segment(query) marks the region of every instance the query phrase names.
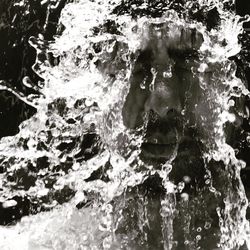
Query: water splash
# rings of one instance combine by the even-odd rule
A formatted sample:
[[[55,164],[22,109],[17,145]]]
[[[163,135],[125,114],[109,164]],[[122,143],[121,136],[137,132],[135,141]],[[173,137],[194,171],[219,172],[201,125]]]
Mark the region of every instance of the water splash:
[[[207,166],[209,192],[214,193],[217,200],[223,199],[224,205],[216,209],[219,219],[219,246],[223,249],[237,249],[250,237],[246,215],[247,200],[240,178],[240,169],[244,167],[244,162],[237,159],[233,148],[226,143],[225,123],[234,123],[240,114],[231,111],[236,104],[232,102],[232,97],[243,98],[249,94],[243,82],[235,76],[236,66],[228,58],[238,53],[241,49],[237,37],[242,31],[242,22],[239,17],[226,10],[220,1],[189,1],[184,5],[190,9],[195,9],[195,3],[204,8],[204,13],[216,7],[221,19],[218,27],[208,31],[204,24],[193,20],[187,15],[179,16],[175,10],[167,10],[172,4],[168,3],[166,9],[161,17],[152,17],[144,15],[135,19],[128,15],[115,15],[112,11],[120,5],[120,1],[78,1],[66,5],[61,15],[60,22],[65,28],[61,36],[55,36],[55,41],[47,41],[42,37],[30,37],[30,44],[37,50],[37,60],[32,69],[44,80],[44,86],[34,87],[25,78],[23,83],[38,91],[37,95],[26,96],[1,83],[3,89],[10,91],[23,101],[37,109],[37,113],[31,118],[20,125],[20,132],[15,136],[3,138],[0,143],[0,157],[4,172],[1,176],[1,199],[6,206],[16,206],[13,196],[29,197],[37,211],[54,210],[25,218],[14,227],[0,229],[3,234],[2,249],[28,249],[65,249],[69,247],[73,249],[116,249],[127,246],[131,249],[136,249],[138,238],[144,245],[150,237],[146,230],[150,224],[147,205],[157,203],[154,198],[145,196],[137,188],[151,176],[157,173],[162,179],[162,184],[166,192],[160,200],[159,208],[162,221],[163,249],[174,249],[178,244],[174,231],[174,219],[177,213],[188,206],[189,195],[182,192],[184,188],[182,184],[175,186],[169,178],[178,149],[174,157],[159,170],[155,170],[152,165],[143,163],[139,158],[143,135],[139,134],[141,127],[136,131],[131,131],[125,127],[122,121],[122,108],[129,90],[129,82],[138,52],[144,48],[147,40],[150,25],[166,23],[172,35],[183,28],[195,29],[202,34],[204,40],[200,49],[200,60],[198,69],[192,72],[199,78],[200,86],[203,90],[202,98],[208,101],[194,110],[202,114],[197,123],[203,128],[205,149],[203,155],[204,162]],[[190,236],[192,211],[184,219],[180,227],[184,225],[185,245],[192,249],[198,249],[204,236],[198,226],[195,237]],[[130,217],[126,212],[130,199],[133,208],[133,198],[136,192],[137,207],[131,213],[138,218],[137,232],[126,235],[122,231]],[[227,188],[217,185],[213,175],[213,167],[209,167],[213,161],[222,162],[225,173],[224,180]],[[53,58],[60,58],[59,62],[52,64],[48,53],[53,53]],[[176,195],[181,192],[181,203],[177,206]],[[171,67],[165,72],[167,78],[172,76]],[[140,9],[147,9],[149,3],[145,2]],[[208,219],[203,227],[210,229]],[[137,5],[131,5],[132,11],[137,9]],[[213,111],[207,115],[207,110]],[[79,210],[75,207],[84,207]],[[200,201],[196,203],[202,205]]]

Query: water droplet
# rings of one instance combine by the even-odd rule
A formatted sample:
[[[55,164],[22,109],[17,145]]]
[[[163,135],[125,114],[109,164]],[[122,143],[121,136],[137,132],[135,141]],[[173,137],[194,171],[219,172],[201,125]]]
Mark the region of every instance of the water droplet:
[[[2,207],[5,208],[13,207],[17,205],[17,202],[14,200],[8,200],[2,203]]]
[[[153,141],[153,143],[157,144],[158,143],[158,139],[156,138],[154,138]]]
[[[140,83],[140,87],[141,89],[145,89],[146,87],[146,82],[147,78],[143,78],[145,79]]]
[[[205,179],[205,184],[208,185],[209,185],[211,181],[209,180],[211,179],[207,179],[206,181]]]
[[[168,173],[170,173],[172,169],[172,165],[170,164],[165,164],[164,166],[163,164],[162,170]]]
[[[245,118],[249,118],[250,114],[249,108],[246,106],[245,109]]]
[[[122,60],[126,62],[129,61],[129,58],[127,54],[124,54],[120,57],[122,57]]]
[[[39,33],[38,36],[39,39],[44,40],[44,38],[43,34]]]
[[[151,69],[151,73],[154,75],[157,73],[156,69],[152,67]]]
[[[112,53],[114,49],[115,44],[116,42],[115,41],[113,42],[107,46],[106,50],[108,53]]]
[[[215,188],[211,186],[210,188],[209,186],[209,191],[213,193],[217,191],[216,190]]]
[[[197,235],[196,238],[197,241],[200,241],[201,239],[201,235]]]
[[[182,193],[181,195],[181,199],[186,202],[189,200],[189,195],[186,193]]]
[[[235,101],[231,99],[232,100],[229,100],[228,104],[230,107],[235,105]]]
[[[110,213],[113,211],[113,206],[111,204],[107,204],[105,209],[106,209],[107,212]]]
[[[207,230],[210,229],[211,225],[211,223],[209,222],[205,222],[204,228]]]
[[[44,86],[44,81],[38,81],[38,86],[39,88],[43,88]]]
[[[250,142],[250,136],[249,134],[246,138],[246,140],[249,144]]]
[[[183,180],[186,184],[191,182],[191,178],[189,176],[185,176],[184,175]]]
[[[25,76],[22,81],[23,85],[29,88],[34,88],[34,84],[30,79],[28,76]]]
[[[182,192],[183,188],[184,190],[185,184],[184,182],[179,182],[177,186],[178,191],[181,192]]]
[[[192,76],[195,77],[195,76],[197,72],[197,68],[195,67],[191,67]]]

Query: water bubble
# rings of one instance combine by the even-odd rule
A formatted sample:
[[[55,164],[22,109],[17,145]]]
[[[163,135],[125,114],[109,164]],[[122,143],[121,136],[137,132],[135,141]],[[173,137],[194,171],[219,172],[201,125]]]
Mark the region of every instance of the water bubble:
[[[156,69],[152,67],[151,69],[151,73],[154,75],[157,73]]]
[[[187,184],[191,182],[191,180],[190,176],[184,176],[183,179],[183,181]]]
[[[189,195],[186,193],[182,193],[181,195],[181,199],[186,202],[189,200]]]
[[[165,164],[162,166],[162,170],[166,172],[166,173],[170,173],[172,169],[172,165],[170,164]]]
[[[38,87],[42,89],[44,86],[44,81],[38,81]]]
[[[158,139],[156,138],[154,138],[153,141],[154,144],[157,144],[158,143]]]
[[[205,184],[208,185],[212,182],[210,181],[212,180],[208,179],[206,181],[205,179]]]
[[[201,235],[197,235],[196,238],[197,241],[200,241],[201,239]]]
[[[207,230],[211,228],[211,223],[209,222],[205,222],[204,228]]]
[[[113,206],[111,204],[107,204],[105,208],[105,210],[109,213],[111,213],[113,210]]]
[[[211,186],[210,188],[209,186],[209,191],[213,193],[217,191],[216,190],[215,188]]]
[[[121,56],[123,61],[128,62],[129,60],[129,58],[128,54],[124,54]]]
[[[23,85],[29,88],[33,88],[34,87],[34,83],[32,82],[28,76],[25,76],[23,79],[22,84],[23,82]]]

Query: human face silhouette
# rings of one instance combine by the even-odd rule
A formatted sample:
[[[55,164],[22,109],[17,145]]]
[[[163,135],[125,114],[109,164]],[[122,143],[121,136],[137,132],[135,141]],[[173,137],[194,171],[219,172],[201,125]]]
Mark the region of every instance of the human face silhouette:
[[[190,140],[193,135],[191,131],[197,124],[197,115],[196,107],[201,101],[201,90],[199,84],[199,79],[194,75],[193,70],[198,69],[199,63],[198,50],[202,42],[202,36],[193,29],[186,29],[182,27],[174,27],[170,28],[164,23],[158,24],[151,24],[145,33],[145,42],[135,62],[130,79],[130,89],[123,108],[123,121],[126,127],[130,129],[136,129],[140,127],[144,127],[145,136],[141,148],[142,149],[141,158],[149,160],[166,160],[171,158],[176,151],[179,145],[186,140]]]

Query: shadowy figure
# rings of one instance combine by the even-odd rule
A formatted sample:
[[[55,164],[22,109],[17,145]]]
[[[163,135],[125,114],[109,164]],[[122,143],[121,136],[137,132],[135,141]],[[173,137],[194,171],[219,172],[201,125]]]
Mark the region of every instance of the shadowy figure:
[[[153,166],[154,170],[160,170],[166,166],[166,162],[171,164],[172,168],[168,176],[169,180],[176,185],[175,195],[166,192],[164,181],[157,172],[151,175],[140,185],[127,190],[123,197],[118,198],[113,202],[118,211],[122,209],[122,215],[117,227],[116,236],[123,245],[127,245],[128,249],[203,249],[208,250],[217,249],[220,239],[219,221],[220,217],[220,212],[224,207],[223,199],[229,190],[236,193],[241,187],[241,182],[236,178],[234,183],[231,183],[230,174],[222,162],[214,162],[206,163],[202,155],[208,148],[205,142],[213,142],[212,136],[215,122],[214,107],[206,100],[207,96],[201,86],[198,72],[201,62],[199,55],[199,49],[203,41],[203,36],[197,30],[176,25],[170,27],[168,23],[151,23],[145,30],[141,49],[137,52],[129,81],[130,87],[122,110],[123,124],[132,131],[140,131],[144,134],[141,146],[140,160],[145,164]],[[107,64],[97,64],[100,71],[114,78],[116,69]],[[212,84],[213,67],[209,67],[204,73],[207,84]],[[113,60],[119,53],[121,44],[117,46],[112,55]],[[205,127],[203,121],[205,116],[207,123]]]

